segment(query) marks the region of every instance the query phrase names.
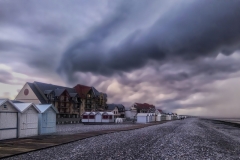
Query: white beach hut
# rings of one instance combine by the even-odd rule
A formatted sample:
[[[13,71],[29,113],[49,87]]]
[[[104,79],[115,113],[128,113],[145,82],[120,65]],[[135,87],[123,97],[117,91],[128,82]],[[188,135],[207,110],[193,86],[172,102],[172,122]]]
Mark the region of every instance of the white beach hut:
[[[82,123],[88,123],[89,121],[89,116],[90,112],[84,112],[82,115]]]
[[[90,112],[88,118],[88,122],[95,122],[95,118],[96,112]]]
[[[17,109],[18,110],[20,111],[18,121],[19,119],[18,135],[20,138],[23,137],[33,136],[38,135],[38,114],[41,113],[39,109],[34,105],[36,104],[30,103],[13,103]]]
[[[167,115],[165,114],[161,114],[161,121],[163,121],[167,120]]]
[[[151,113],[151,122],[154,122],[156,117],[155,113]]]
[[[95,115],[95,122],[100,123],[102,122],[102,116],[103,112],[97,112]]]
[[[7,99],[1,99],[0,102],[0,140],[15,138],[19,137],[18,136],[18,115],[19,111],[11,101]]]
[[[156,121],[161,121],[161,114],[157,114],[156,117]]]
[[[114,114],[111,112],[104,112],[102,115],[102,122],[105,123],[109,123],[114,122]]]
[[[172,120],[172,116],[170,115],[166,115],[166,120]]]
[[[56,132],[56,115],[58,112],[58,110],[51,104],[47,104],[45,105],[36,105],[36,106],[41,113],[38,116],[38,126],[39,130],[38,130],[39,132],[37,133],[42,134],[47,134]]]
[[[149,114],[147,113],[138,113],[137,116],[137,123],[148,123],[150,119],[149,116]]]

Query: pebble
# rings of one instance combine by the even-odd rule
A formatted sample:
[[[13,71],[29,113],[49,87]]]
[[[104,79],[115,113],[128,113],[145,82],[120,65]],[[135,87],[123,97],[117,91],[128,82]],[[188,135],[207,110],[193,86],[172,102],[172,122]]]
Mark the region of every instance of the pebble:
[[[79,159],[84,160],[119,160],[123,159],[152,160],[158,159],[171,160],[179,160],[212,159],[210,160],[219,159],[238,159],[240,154],[240,138],[236,135],[240,135],[240,128],[230,127],[226,130],[220,129],[227,126],[223,124],[218,124],[216,129],[216,124],[209,120],[205,120],[194,118],[189,118],[181,121],[173,121],[166,123],[129,131],[125,131],[108,134],[103,135],[86,139],[63,145],[12,157],[7,159],[13,160],[18,159],[37,159],[41,160],[56,159],[66,160],[68,159],[75,160]],[[85,126],[82,125],[75,128],[59,128],[57,134],[71,134],[77,132],[81,132],[106,128],[110,127],[121,127],[117,125]]]

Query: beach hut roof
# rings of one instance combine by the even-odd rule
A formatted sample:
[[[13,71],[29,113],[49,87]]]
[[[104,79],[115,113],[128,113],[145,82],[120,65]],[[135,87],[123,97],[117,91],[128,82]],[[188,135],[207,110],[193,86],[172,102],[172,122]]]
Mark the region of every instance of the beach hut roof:
[[[51,108],[57,113],[59,113],[57,109],[51,104],[47,104],[43,105],[36,105],[36,106],[40,111],[40,113],[43,113],[50,108]]]
[[[102,114],[107,115],[115,115],[111,112],[105,112]]]
[[[137,116],[148,116],[150,114],[146,113],[138,113]]]
[[[81,115],[89,115],[91,113],[89,112],[85,112]]]
[[[18,110],[22,113],[26,111],[29,107],[33,106],[40,114],[42,112],[37,108],[35,104],[31,103],[13,103],[17,110]]]

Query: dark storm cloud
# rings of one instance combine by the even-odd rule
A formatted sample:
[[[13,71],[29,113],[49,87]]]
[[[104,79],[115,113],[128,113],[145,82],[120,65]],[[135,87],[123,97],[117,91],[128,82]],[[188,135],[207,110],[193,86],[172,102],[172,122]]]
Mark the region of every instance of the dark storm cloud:
[[[130,12],[131,4],[126,7],[120,7],[113,16],[98,27],[95,28],[88,36],[84,37],[84,40],[76,41],[74,45],[67,49],[63,56],[62,61],[66,61],[67,57],[73,57],[67,60],[68,65],[60,66],[59,71],[71,76],[75,71],[86,72],[91,72],[104,75],[110,75],[124,71],[131,71],[135,69],[143,67],[150,60],[154,60],[162,62],[171,59],[183,59],[187,61],[195,60],[202,57],[215,56],[220,52],[228,55],[237,49],[238,49],[240,40],[240,20],[240,1],[202,1],[190,2],[179,7],[173,7],[163,14],[159,18],[150,28],[143,30],[137,30],[132,33],[117,46],[104,48],[103,42],[110,36],[114,35],[114,30],[122,24],[128,14],[138,14]],[[148,7],[147,2],[145,7]]]

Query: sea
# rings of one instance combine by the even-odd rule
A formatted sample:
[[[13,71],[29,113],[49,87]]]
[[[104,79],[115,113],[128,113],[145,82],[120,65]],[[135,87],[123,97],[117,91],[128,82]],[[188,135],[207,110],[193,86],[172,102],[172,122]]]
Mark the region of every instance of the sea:
[[[237,123],[240,124],[240,117],[238,118],[227,118],[213,117],[199,117],[202,118],[211,119],[215,120],[219,120],[233,123]]]

